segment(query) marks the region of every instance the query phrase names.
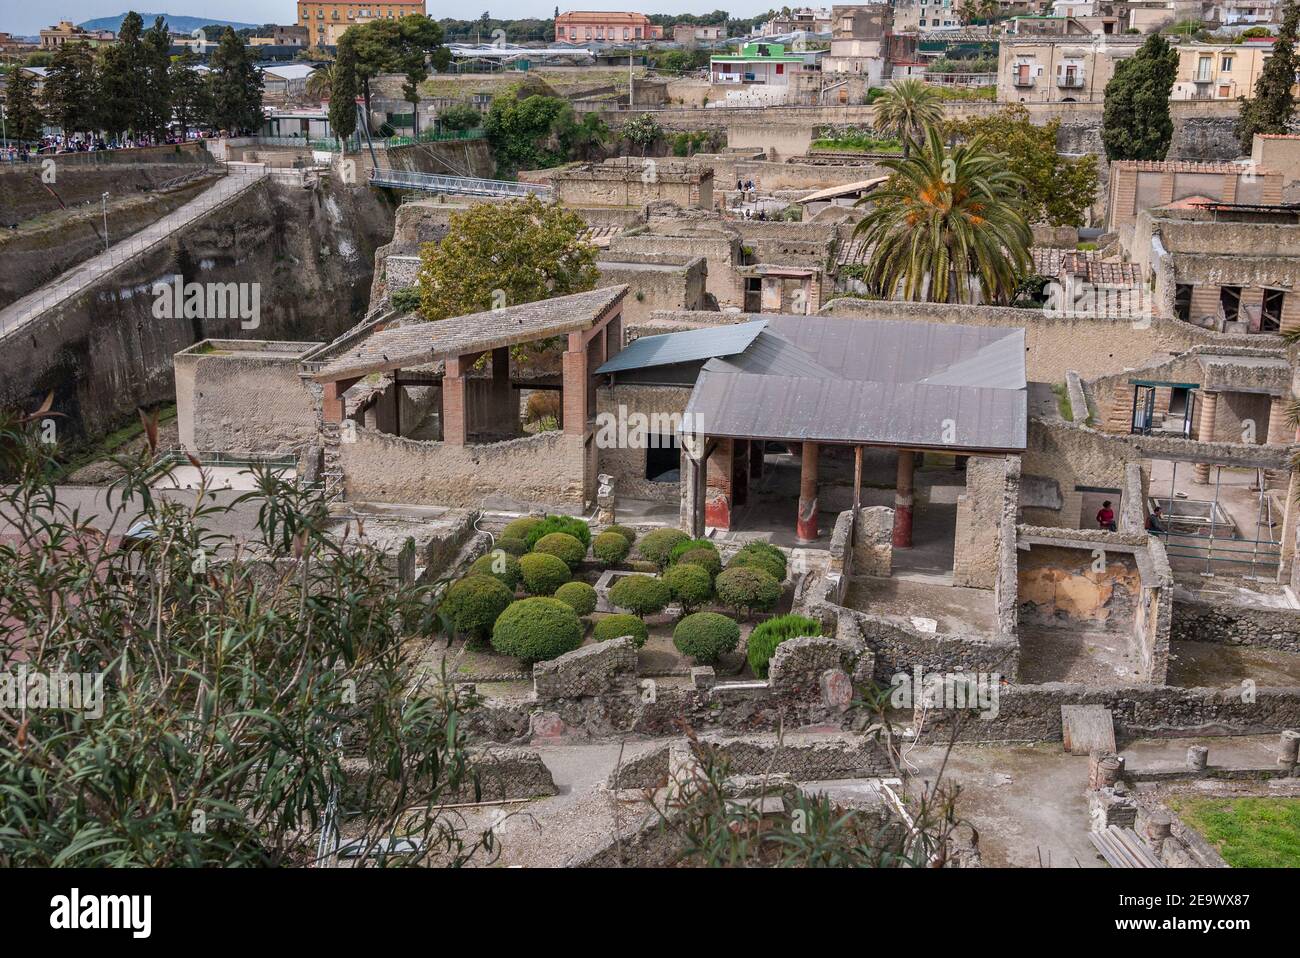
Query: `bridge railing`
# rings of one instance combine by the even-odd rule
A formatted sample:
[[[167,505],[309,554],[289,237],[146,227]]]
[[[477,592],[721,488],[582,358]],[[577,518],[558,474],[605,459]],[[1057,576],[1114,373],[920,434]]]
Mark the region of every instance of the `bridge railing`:
[[[147,251],[171,239],[172,231],[164,231],[148,239],[139,235],[122,240],[88,260],[69,269],[62,279],[42,288],[38,297],[28,293],[10,307],[0,311],[0,339],[19,329],[33,318],[77,295],[97,281]],[[259,166],[228,166],[229,175],[205,193],[172,211],[169,216],[187,209],[192,213],[186,223],[202,216],[238,195],[249,185],[265,176],[265,169]],[[228,189],[220,189],[227,184],[234,184]],[[18,309],[12,308],[19,303],[23,305]]]
[[[547,185],[456,176],[387,169],[373,168],[370,174],[370,181],[372,185],[432,192],[490,196],[523,197],[533,195],[543,198],[550,198],[553,189]]]

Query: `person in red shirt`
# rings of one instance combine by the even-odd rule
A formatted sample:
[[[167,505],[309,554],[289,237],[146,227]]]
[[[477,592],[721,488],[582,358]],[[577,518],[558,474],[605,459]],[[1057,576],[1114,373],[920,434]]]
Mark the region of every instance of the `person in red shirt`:
[[[1111,531],[1116,531],[1116,525],[1115,514],[1111,507],[1111,501],[1105,500],[1096,517],[1099,528]]]

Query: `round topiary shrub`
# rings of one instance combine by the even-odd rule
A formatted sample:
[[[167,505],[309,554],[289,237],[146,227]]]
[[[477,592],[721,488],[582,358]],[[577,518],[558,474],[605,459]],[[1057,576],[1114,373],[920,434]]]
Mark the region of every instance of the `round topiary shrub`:
[[[593,554],[601,564],[608,567],[616,564],[625,559],[630,549],[630,541],[619,532],[607,531],[595,537],[592,548]]]
[[[599,642],[607,641],[624,636],[630,636],[638,648],[642,647],[648,639],[648,629],[644,622],[636,616],[627,614],[613,614],[604,617],[597,621],[593,630],[594,639]]]
[[[523,586],[531,596],[551,596],[562,585],[571,580],[571,573],[568,566],[558,557],[545,553],[529,553],[518,560],[521,569]]]
[[[673,599],[681,603],[684,611],[689,612],[698,607],[713,596],[713,581],[708,571],[699,565],[691,563],[679,563],[666,570],[662,579],[668,587]]]
[[[579,540],[585,552],[591,541],[590,527],[586,521],[579,518],[556,515],[548,515],[528,531],[524,538],[530,550],[535,549],[537,542],[544,537],[553,533],[565,533]]]
[[[755,541],[746,544],[729,563],[729,567],[733,565],[738,566],[755,565],[768,571],[779,581],[783,581],[787,573],[787,557],[781,549],[766,542]],[[760,558],[758,562],[753,561],[756,556]]]
[[[749,615],[758,612],[765,612],[775,608],[780,599],[782,591],[780,582],[773,576],[759,568],[742,566],[728,569],[719,574],[715,582],[715,591],[718,599],[723,605]]]
[[[587,583],[575,581],[571,581],[559,587],[554,594],[555,598],[571,606],[580,617],[588,615],[595,611],[597,604],[597,594],[594,588]]]
[[[638,545],[638,551],[644,558],[656,563],[661,569],[668,564],[671,551],[678,543],[688,541],[690,537],[679,530],[671,528],[664,528],[655,530],[643,536]]]
[[[681,653],[705,664],[715,663],[722,654],[733,650],[737,647],[740,636],[740,627],[733,619],[721,614],[710,612],[697,612],[682,619],[675,628],[673,637],[674,645]]]
[[[506,585],[512,593],[518,586],[522,577],[519,559],[504,550],[496,549],[481,557],[472,564],[469,571],[470,575],[492,576]]]
[[[512,538],[503,536],[495,542],[496,548],[506,552],[516,557],[524,555],[529,551],[527,544],[522,538]]]
[[[717,555],[716,545],[708,539],[688,539],[674,545],[669,553],[669,563],[674,564],[680,561],[682,556],[689,551],[696,550],[707,550]]]
[[[646,575],[628,575],[617,580],[609,592],[609,599],[612,604],[641,616],[661,612],[671,600],[671,593],[666,583],[661,579]]]
[[[604,531],[607,533],[616,533],[623,536],[630,544],[636,543],[637,535],[636,531],[630,527],[615,524],[607,527]]]
[[[779,582],[784,579],[784,567],[769,555],[752,552],[742,552],[733,557],[727,565],[728,569],[750,568],[760,570],[768,574]]]
[[[512,521],[505,526],[501,534],[501,538],[516,538],[522,540],[526,540],[529,533],[543,521],[540,517],[532,516],[524,516]]]
[[[722,562],[716,551],[709,549],[692,549],[686,551],[676,560],[676,564],[688,564],[703,568],[709,575],[712,580],[722,569]]]
[[[471,574],[450,585],[440,605],[440,610],[449,618],[457,632],[481,637],[490,634],[497,619],[514,600],[513,591],[497,578],[485,575]]]
[[[533,552],[553,555],[562,560],[571,570],[577,568],[585,558],[586,552],[586,546],[575,537],[566,533],[549,533],[540,538],[533,547]]]
[[[516,657],[526,662],[545,661],[576,649],[582,644],[583,628],[575,611],[567,604],[555,598],[535,597],[513,602],[497,619],[491,635],[491,645],[498,653]]]
[[[750,634],[747,641],[747,658],[752,671],[757,678],[767,678],[769,662],[777,647],[785,640],[796,637],[819,636],[823,633],[820,621],[796,614],[790,614],[767,620],[757,626]]]

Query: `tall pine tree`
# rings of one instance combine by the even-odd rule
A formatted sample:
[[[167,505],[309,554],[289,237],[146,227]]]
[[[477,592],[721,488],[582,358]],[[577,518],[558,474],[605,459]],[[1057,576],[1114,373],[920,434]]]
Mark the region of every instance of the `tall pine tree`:
[[[23,68],[19,67],[11,70],[6,91],[6,133],[9,140],[29,141],[39,140],[44,126],[44,118],[36,99],[35,90],[35,76]]]
[[[187,49],[172,61],[169,68],[169,83],[173,116],[180,127],[180,133],[183,139],[190,129],[207,120],[211,113],[210,92],[206,77],[195,69],[200,59],[192,50]]]
[[[94,55],[87,43],[63,44],[54,55],[47,76],[44,93],[51,122],[60,126],[65,134],[88,133],[99,129],[97,81]]]
[[[1294,113],[1292,91],[1298,63],[1295,46],[1300,19],[1300,8],[1293,0],[1289,0],[1284,7],[1281,29],[1256,83],[1253,100],[1241,99],[1241,108],[1235,130],[1242,153],[1251,154],[1255,134],[1284,134],[1289,132],[1289,125]]]
[[[142,39],[143,21],[140,15],[132,11],[124,17],[116,43],[102,49],[102,63],[100,71],[100,113],[103,127],[115,136],[148,128],[148,118],[142,95],[147,86],[147,67]]]
[[[1169,105],[1169,97],[1177,72],[1178,54],[1163,37],[1152,33],[1135,55],[1117,64],[1112,78],[1106,86],[1103,114],[1102,140],[1109,160],[1163,160],[1172,141],[1173,127]]]
[[[232,132],[256,132],[263,123],[262,102],[263,82],[244,41],[240,39],[232,28],[227,27],[221,36],[217,50],[212,55],[210,62],[211,121],[213,126]]]
[[[332,132],[340,141],[345,140],[355,132],[357,115],[356,100],[359,90],[355,44],[357,27],[345,31],[338,44],[336,58],[333,68],[333,77],[330,88],[328,117]]]
[[[142,126],[160,139],[165,135],[172,118],[172,108],[170,84],[170,35],[163,16],[157,16],[153,25],[143,36],[143,61],[145,81],[140,94],[142,103]]]

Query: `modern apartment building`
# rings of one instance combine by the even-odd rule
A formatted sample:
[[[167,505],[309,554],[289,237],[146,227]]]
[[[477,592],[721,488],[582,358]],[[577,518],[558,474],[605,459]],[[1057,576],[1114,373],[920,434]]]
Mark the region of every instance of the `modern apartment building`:
[[[55,25],[39,31],[40,49],[52,52],[69,43],[86,43],[92,47],[114,44],[116,38],[112,31],[102,30],[86,30],[69,21],[60,21]]]
[[[328,2],[324,0],[299,0],[297,25],[307,28],[310,45],[333,45],[337,43],[343,32],[351,26],[382,19],[398,19],[406,15],[426,13],[425,0],[384,0],[372,3],[365,0],[352,3]]]
[[[869,5],[836,5],[833,9],[832,41],[830,51],[822,60],[822,73],[840,73],[868,77],[869,85],[879,85],[883,73],[885,37],[891,21],[891,10],[887,4]]]

